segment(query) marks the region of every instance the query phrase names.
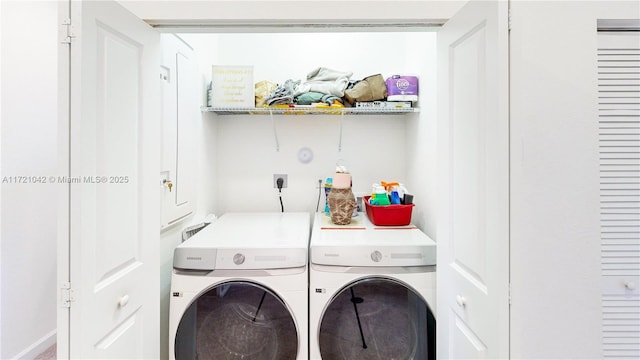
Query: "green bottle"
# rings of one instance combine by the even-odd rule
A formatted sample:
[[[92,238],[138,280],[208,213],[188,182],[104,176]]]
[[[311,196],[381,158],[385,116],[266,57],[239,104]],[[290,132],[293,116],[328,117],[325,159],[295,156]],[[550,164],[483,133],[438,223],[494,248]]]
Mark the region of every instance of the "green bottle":
[[[382,186],[376,186],[375,192],[375,196],[373,200],[372,205],[390,205],[390,201],[386,191],[384,187]]]

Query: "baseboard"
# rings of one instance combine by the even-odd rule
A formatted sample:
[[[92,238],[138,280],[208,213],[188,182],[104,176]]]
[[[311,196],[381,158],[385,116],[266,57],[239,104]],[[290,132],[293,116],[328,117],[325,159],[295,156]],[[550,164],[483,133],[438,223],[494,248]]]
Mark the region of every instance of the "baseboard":
[[[43,352],[56,343],[57,339],[57,332],[58,331],[54,330],[49,333],[35,342],[31,345],[22,351],[18,354],[12,357],[12,359],[18,359],[23,360],[34,359]]]

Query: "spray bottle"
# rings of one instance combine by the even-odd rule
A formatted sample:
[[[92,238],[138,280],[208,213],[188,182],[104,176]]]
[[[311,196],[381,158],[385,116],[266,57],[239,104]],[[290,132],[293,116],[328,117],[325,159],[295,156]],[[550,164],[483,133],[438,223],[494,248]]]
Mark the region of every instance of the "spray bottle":
[[[324,185],[325,195],[325,207],[324,211],[326,215],[330,215],[329,205],[328,200],[329,194],[331,190],[332,186],[333,179],[331,177],[327,178]]]

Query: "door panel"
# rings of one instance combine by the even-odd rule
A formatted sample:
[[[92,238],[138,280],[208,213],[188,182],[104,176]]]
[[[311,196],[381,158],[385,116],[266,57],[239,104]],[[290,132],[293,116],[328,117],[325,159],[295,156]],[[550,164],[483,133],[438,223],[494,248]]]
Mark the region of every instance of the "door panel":
[[[176,177],[176,206],[188,208],[181,213],[187,213],[193,210],[195,179],[194,173],[195,151],[194,147],[195,141],[194,122],[198,115],[197,113],[198,107],[196,100],[198,96],[195,90],[194,84],[196,84],[194,73],[194,68],[195,60],[192,53],[185,54],[181,52],[176,54],[177,96],[178,100],[177,119],[178,142],[177,146]]]
[[[96,288],[103,288],[113,281],[115,276],[121,276],[123,271],[132,271],[129,265],[139,262],[139,248],[138,224],[140,209],[136,188],[137,179],[136,170],[139,166],[137,146],[138,133],[139,103],[140,49],[132,40],[107,28],[102,24],[98,24],[97,69],[97,91],[95,156],[96,174],[132,174],[131,181],[118,183],[108,183],[95,187],[95,213],[99,215],[96,220],[96,242],[97,250],[95,254],[96,274]]]
[[[466,226],[453,228],[451,246],[452,244],[453,265],[458,273],[483,287],[486,274],[486,247],[484,230],[485,226],[483,217],[485,202],[483,189],[485,180],[484,167],[486,153],[484,113],[481,107],[485,100],[485,93],[477,91],[484,82],[482,78],[484,74],[482,61],[484,48],[486,28],[483,24],[450,46],[450,54],[452,94],[452,114],[450,126],[455,137],[451,142],[452,157],[453,205],[452,216]],[[471,61],[467,59],[476,59],[479,61]]]
[[[455,359],[472,359],[483,358],[487,349],[485,344],[480,339],[467,325],[466,321],[454,314],[450,317],[449,334],[449,339],[450,343],[449,354],[450,358]],[[470,356],[470,354],[474,354],[475,356]]]
[[[71,42],[70,63],[69,176],[70,182],[69,245],[70,253],[69,278],[75,297],[69,311],[69,333],[59,333],[58,342],[69,343],[68,353],[59,353],[59,357],[83,358],[155,358],[159,357],[158,280],[159,263],[157,251],[159,214],[157,171],[159,164],[159,135],[157,122],[159,98],[157,75],[159,64],[159,34],[113,1],[79,2],[71,1],[71,19],[76,37]]]
[[[172,187],[163,186],[161,193],[162,211],[161,229],[163,229],[185,219],[195,211],[196,163],[195,133],[196,121],[200,118],[199,113],[197,87],[196,62],[193,50],[184,41],[174,34],[162,34],[161,38],[163,55],[161,68],[162,84],[162,164],[160,176],[164,181],[171,181]]]
[[[507,2],[471,2],[445,24],[438,35],[439,69],[439,142],[441,205],[438,227],[438,248],[439,308],[439,358],[508,358],[509,217],[508,208],[509,187],[508,148],[508,61]]]

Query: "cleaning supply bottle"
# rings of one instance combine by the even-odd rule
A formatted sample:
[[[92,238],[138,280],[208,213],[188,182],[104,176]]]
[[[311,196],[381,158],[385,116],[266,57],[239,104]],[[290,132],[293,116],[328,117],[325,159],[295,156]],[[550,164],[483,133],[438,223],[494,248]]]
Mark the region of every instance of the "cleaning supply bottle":
[[[377,185],[375,191],[375,197],[372,202],[372,205],[390,205],[390,201],[386,190],[383,185]]]
[[[391,190],[391,198],[390,203],[393,204],[401,204],[401,200],[399,195],[398,186],[393,186]]]
[[[333,180],[331,177],[328,177],[325,182],[324,186],[325,194],[325,207],[324,211],[327,216],[330,215],[329,200],[329,194],[332,188],[332,184]]]
[[[368,201],[369,201],[369,204],[373,205],[375,201],[377,185],[378,186],[380,185],[375,183],[372,185],[371,195]]]

